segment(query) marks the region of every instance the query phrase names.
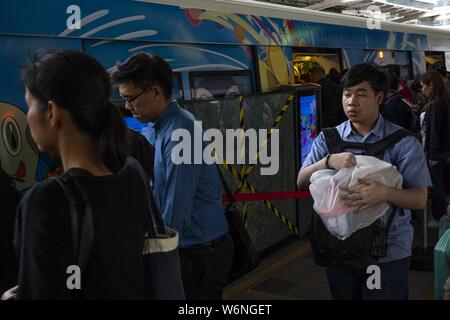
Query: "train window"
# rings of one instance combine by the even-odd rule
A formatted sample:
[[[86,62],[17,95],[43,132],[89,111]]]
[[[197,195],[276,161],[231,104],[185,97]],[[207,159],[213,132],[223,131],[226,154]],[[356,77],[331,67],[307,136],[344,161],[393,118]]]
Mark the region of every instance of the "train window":
[[[184,100],[184,92],[182,82],[182,77],[180,72],[173,72],[173,82],[172,95],[172,99],[183,100]],[[119,107],[124,109],[125,108],[125,104],[122,100],[119,94],[118,86],[116,85],[115,85],[112,92],[111,97],[111,101]]]
[[[252,76],[250,70],[235,70],[231,71],[218,71],[190,72],[189,76],[191,91],[191,95],[192,99],[212,99],[232,97],[235,96],[252,93],[253,91]]]
[[[173,72],[173,81],[172,98],[175,99],[180,100],[184,100],[184,94],[182,82],[182,77],[180,72]]]

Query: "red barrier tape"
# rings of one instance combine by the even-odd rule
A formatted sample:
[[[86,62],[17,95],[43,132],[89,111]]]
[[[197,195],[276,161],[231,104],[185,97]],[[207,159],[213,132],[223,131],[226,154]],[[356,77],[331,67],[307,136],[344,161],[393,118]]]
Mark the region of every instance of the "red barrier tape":
[[[237,193],[233,194],[234,199],[236,202],[253,201],[276,200],[297,199],[301,199],[310,197],[310,193],[307,191],[293,191],[289,192],[269,192],[247,193]],[[228,202],[228,198],[226,194],[222,194],[222,202]]]

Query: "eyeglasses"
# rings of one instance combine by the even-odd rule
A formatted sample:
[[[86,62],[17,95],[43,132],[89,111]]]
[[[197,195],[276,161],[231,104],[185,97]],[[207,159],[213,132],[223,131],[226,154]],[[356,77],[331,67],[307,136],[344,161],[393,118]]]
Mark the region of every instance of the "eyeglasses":
[[[139,97],[149,90],[151,88],[149,87],[148,87],[138,94],[132,97],[127,97],[120,95],[120,96],[125,102],[132,103]]]

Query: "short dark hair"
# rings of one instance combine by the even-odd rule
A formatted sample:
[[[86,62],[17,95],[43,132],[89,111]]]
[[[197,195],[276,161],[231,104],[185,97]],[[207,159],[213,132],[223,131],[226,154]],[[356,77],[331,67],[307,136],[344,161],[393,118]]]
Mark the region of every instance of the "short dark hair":
[[[362,63],[352,67],[346,72],[341,81],[341,84],[344,89],[357,85],[367,80],[370,84],[370,87],[374,90],[375,94],[382,92],[386,95],[387,87],[387,83],[386,74],[379,70],[375,65],[368,63]]]
[[[123,63],[118,63],[116,71],[111,74],[111,81],[115,84],[119,84],[124,82],[131,81],[136,86],[143,90],[154,85],[160,86],[165,97],[169,99],[171,98],[173,85],[172,70],[168,63],[165,60],[158,56],[149,54],[142,52],[138,52],[130,57]]]
[[[429,72],[435,72],[439,73],[443,78],[447,77],[447,71],[445,66],[440,63],[436,63],[429,66]]]
[[[310,73],[311,75],[316,74],[319,76],[325,77],[326,75],[325,69],[324,68],[320,66],[315,66],[317,67],[313,67],[310,71]]]
[[[386,67],[389,72],[394,73],[399,79],[401,75],[400,69],[400,66],[398,65],[392,64],[387,65]]]
[[[387,85],[388,90],[396,92],[399,91],[399,78],[392,72],[386,71]]]

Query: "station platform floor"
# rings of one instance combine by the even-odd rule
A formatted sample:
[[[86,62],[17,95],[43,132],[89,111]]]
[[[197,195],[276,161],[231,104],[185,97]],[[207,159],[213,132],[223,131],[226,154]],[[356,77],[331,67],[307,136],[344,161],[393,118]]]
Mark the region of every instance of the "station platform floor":
[[[225,300],[331,300],[331,296],[328,288],[324,269],[315,264],[313,260],[309,242],[305,241],[298,241],[288,246],[262,261],[258,268],[245,276],[233,282],[225,288],[224,297]],[[432,271],[422,271],[410,270],[409,277],[409,285],[410,283],[409,295],[411,300],[433,300],[434,278]]]

